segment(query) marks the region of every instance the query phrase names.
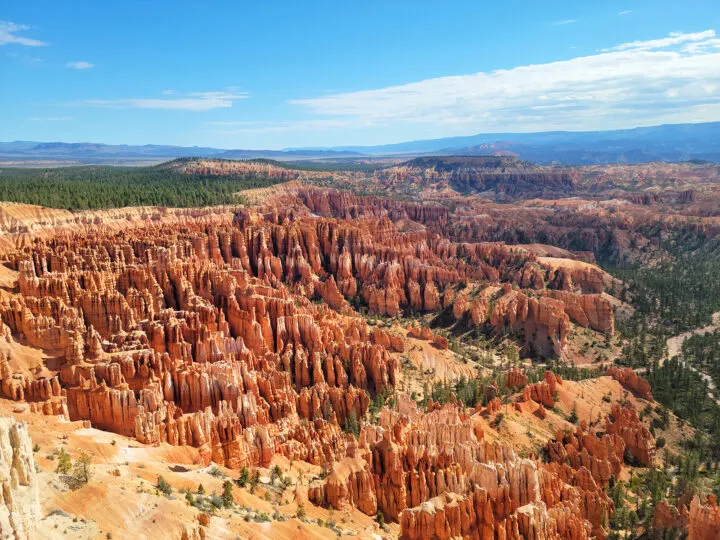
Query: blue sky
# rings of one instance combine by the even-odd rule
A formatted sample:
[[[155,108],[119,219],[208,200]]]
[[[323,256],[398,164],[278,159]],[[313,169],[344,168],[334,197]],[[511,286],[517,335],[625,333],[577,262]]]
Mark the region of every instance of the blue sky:
[[[274,148],[388,143],[487,132],[522,132],[558,129],[585,130],[623,128],[657,123],[720,121],[720,11],[717,1],[507,1],[503,2],[395,0],[334,1],[196,2],[154,0],[113,2],[6,0],[0,7],[0,139],[107,143],[200,145],[227,148]]]

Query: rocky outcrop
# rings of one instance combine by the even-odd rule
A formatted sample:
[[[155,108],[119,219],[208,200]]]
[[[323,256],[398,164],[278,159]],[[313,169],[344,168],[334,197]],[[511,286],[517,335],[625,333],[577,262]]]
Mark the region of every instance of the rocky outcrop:
[[[546,297],[534,298],[517,291],[510,290],[506,285],[505,293],[497,302],[490,316],[490,322],[497,330],[508,330],[522,336],[526,343],[530,344],[540,354],[548,356],[554,355],[561,356],[570,330],[570,320],[564,309],[564,304],[560,301]]]
[[[0,482],[2,482],[2,490],[0,494],[0,538],[29,539],[33,538],[36,525],[40,518],[40,509],[38,483],[32,449],[32,444],[28,434],[26,424],[6,417],[0,417]]]
[[[486,490],[481,488],[466,496],[461,496],[455,493],[447,492],[426,502],[419,506],[404,511],[401,518],[401,538],[409,540],[427,539],[448,540],[452,538],[504,538],[509,539],[534,538],[540,540],[555,538],[591,539],[588,523],[568,508],[553,508],[549,510],[543,502],[530,503],[518,508],[516,512],[501,519],[497,519],[493,510],[493,500]]]
[[[550,409],[555,406],[557,386],[562,383],[562,378],[547,370],[542,381],[525,386],[523,393],[523,401],[534,401]]]
[[[557,290],[553,290],[549,293],[552,298],[562,301],[565,312],[575,324],[584,327],[611,334],[614,332],[614,312],[610,300],[601,294],[578,294]]]
[[[505,387],[510,390],[514,390],[523,389],[528,383],[528,379],[526,374],[521,370],[517,368],[511,368],[507,373],[505,379]]]
[[[244,209],[233,214],[188,216],[182,227],[160,221],[124,230],[103,227],[90,234],[41,239],[8,253],[9,263],[19,269],[19,292],[0,298],[0,316],[10,332],[63,358],[56,374],[39,377],[0,366],[4,396],[33,402],[47,414],[60,414],[145,441],[206,446],[222,461],[240,465],[243,459],[262,460],[269,450],[312,456],[313,463],[333,458],[345,448],[337,434],[351,412],[361,418],[368,405],[368,396],[395,385],[399,361],[389,353],[405,350],[401,335],[369,326],[350,306],[364,303],[371,312],[396,316],[403,308],[419,311],[440,310],[462,281],[488,281],[481,288],[460,290],[453,298],[453,312],[479,326],[489,322],[496,333],[514,332],[539,354],[562,355],[570,323],[565,300],[519,291],[515,279],[534,288],[547,280],[531,252],[496,243],[458,245],[422,228],[395,225],[400,222],[431,223],[449,218],[447,212],[431,206],[373,199],[297,185],[282,192],[295,202],[261,211]],[[553,390],[541,384],[526,390],[528,397],[551,408]],[[425,327],[408,332],[445,350],[449,340]],[[277,426],[281,422],[297,423],[297,418],[310,421],[306,428],[288,431]],[[323,447],[315,437],[329,429],[335,442]],[[578,304],[589,308],[593,298]]]
[[[689,515],[687,507],[683,505],[679,509],[669,503],[663,498],[656,506],[652,521],[652,528],[661,532],[664,532],[671,529],[682,530],[686,529]]]
[[[505,537],[570,538],[589,538],[591,533],[602,536],[602,515],[612,511],[609,502],[593,479],[567,465],[547,467],[533,460],[519,458],[509,445],[485,441],[481,418],[483,409],[471,417],[456,405],[430,406],[428,414],[418,411],[412,402],[402,404],[403,413],[382,409],[378,426],[364,425],[356,446],[349,446],[347,458],[336,463],[325,480],[314,481],[309,490],[310,501],[340,509],[353,505],[371,515],[380,510],[387,520],[400,522],[402,538]]]
[[[628,456],[642,466],[647,467],[651,465],[655,451],[655,440],[645,424],[640,421],[636,410],[629,404],[623,407],[619,404],[614,404],[610,414],[606,420],[606,432],[611,435],[617,435],[622,438],[625,443],[625,450]]]
[[[688,522],[688,540],[710,540],[720,537],[720,507],[718,506],[714,495],[710,495],[706,504],[702,504],[697,496],[691,501]]]
[[[447,350],[449,346],[449,342],[447,338],[439,334],[434,333],[430,328],[426,327],[408,326],[408,337],[419,339],[427,340],[432,342],[439,348],[443,350]]]
[[[576,471],[583,469],[589,473],[591,477],[584,481],[586,486],[607,486],[612,478],[618,478],[620,474],[623,463],[625,448],[625,442],[620,436],[607,434],[599,436],[580,427],[574,432],[561,432],[556,435],[556,439],[548,442],[546,447],[550,462],[557,464],[566,464]],[[562,475],[564,470],[558,468],[557,472]],[[572,477],[566,477],[568,481]]]
[[[624,387],[632,392],[636,395],[650,401],[652,401],[651,387],[647,380],[642,378],[631,368],[625,368],[611,367],[606,371],[606,375],[610,376],[617,381]]]

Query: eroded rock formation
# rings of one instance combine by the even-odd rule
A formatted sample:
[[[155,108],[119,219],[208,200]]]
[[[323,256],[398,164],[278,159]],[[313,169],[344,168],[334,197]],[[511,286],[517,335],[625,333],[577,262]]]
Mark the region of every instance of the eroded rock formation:
[[[602,293],[605,278],[593,265],[573,267],[540,259],[533,250],[494,242],[460,242],[442,235],[438,228],[453,219],[446,207],[368,197],[292,184],[274,192],[275,199],[258,208],[174,216],[172,223],[155,218],[127,229],[114,226],[44,235],[6,250],[7,265],[18,273],[17,288],[0,295],[1,332],[47,352],[54,361],[38,371],[15,370],[12,355],[0,356],[0,389],[4,398],[31,402],[33,410],[91,422],[91,426],[132,437],[145,444],[189,445],[198,448],[202,459],[235,468],[269,464],[275,454],[325,467],[329,476],[309,487],[310,501],[340,509],[352,506],[371,516],[381,511],[387,520],[398,522],[407,538],[497,535],[505,538],[601,537],[601,515],[611,510],[600,489],[614,469],[620,443],[640,462],[652,457],[652,447],[645,434],[637,435],[637,418],[618,409],[608,422],[609,443],[582,436],[563,442],[552,465],[518,457],[511,447],[484,439],[485,417],[500,412],[499,387],[488,388],[487,405],[475,411],[430,403],[426,414],[410,403],[381,412],[377,426],[363,422],[372,398],[398,385],[401,354],[412,339],[428,340],[441,350],[449,349],[448,339],[426,327],[369,324],[360,312],[383,316],[431,312],[498,335],[513,334],[532,354],[563,357],[572,324],[612,333],[612,305]],[[526,374],[514,369],[506,379],[507,387],[538,403],[535,415],[543,417],[554,406],[560,378],[548,371],[540,383],[528,384]],[[358,439],[343,431],[352,420],[360,424]],[[215,174],[199,165],[198,174]]]
[[[36,473],[31,440],[28,434],[26,424],[6,417],[0,417],[0,479],[2,489],[0,493],[0,538],[27,539],[32,539],[36,524],[40,517],[40,507],[37,477]]]

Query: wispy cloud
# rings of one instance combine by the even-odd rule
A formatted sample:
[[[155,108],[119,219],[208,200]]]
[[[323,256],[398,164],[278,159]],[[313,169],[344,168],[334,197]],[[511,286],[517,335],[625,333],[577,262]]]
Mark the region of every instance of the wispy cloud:
[[[86,70],[94,67],[94,64],[91,63],[86,61],[73,61],[75,62],[70,62],[66,63],[66,67],[69,68],[79,70]]]
[[[29,119],[32,121],[44,122],[67,121],[72,121],[74,117],[70,116],[55,116],[53,117],[34,117]]]
[[[5,55],[6,57],[14,59],[21,62],[32,63],[40,63],[44,61],[43,59],[32,55],[26,54],[21,54],[17,52],[6,52]]]
[[[618,12],[618,15],[621,16],[625,16],[630,14],[634,11],[632,10],[625,10]]]
[[[333,94],[290,101],[325,119],[349,121],[357,120],[378,123],[442,126],[445,132],[489,131],[563,129],[599,129],[673,121],[720,120],[720,43],[713,30],[688,34],[674,33],[664,38],[621,44],[591,55],[560,61],[465,75],[448,76],[379,89]]]
[[[622,44],[613,47],[602,49],[602,52],[621,51],[648,51],[666,48],[681,44],[695,42],[703,42],[715,38],[716,34],[714,30],[707,30],[702,32],[690,33],[671,32],[668,37],[644,41],[640,40]]]
[[[8,21],[0,21],[0,46],[8,44],[14,44],[34,47],[47,45],[47,43],[39,40],[18,36],[17,34],[25,31],[30,30],[30,26],[13,23]]]
[[[574,24],[578,22],[578,19],[566,19],[562,20],[559,20],[554,22],[555,25],[565,25]]]
[[[205,111],[220,108],[231,108],[235,101],[248,98],[248,94],[244,92],[226,91],[216,92],[197,92],[170,98],[130,98],[106,100],[96,99],[90,99],[81,101],[76,104],[93,107],[128,109],[153,109],[199,111]]]

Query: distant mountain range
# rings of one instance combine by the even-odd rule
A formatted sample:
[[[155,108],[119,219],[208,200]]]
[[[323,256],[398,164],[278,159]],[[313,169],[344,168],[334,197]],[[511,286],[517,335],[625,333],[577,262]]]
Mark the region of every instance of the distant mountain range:
[[[76,161],[84,163],[119,161],[171,159],[181,157],[209,157],[227,159],[271,158],[276,159],[305,159],[351,157],[360,156],[357,152],[329,149],[309,150],[229,150],[198,146],[188,147],[164,145],[113,145],[90,143],[78,143],[16,141],[6,143],[0,141],[0,160],[37,160]]]
[[[622,162],[674,161],[700,160],[720,161],[720,122],[709,123],[664,125],[621,130],[576,132],[561,131],[530,133],[498,133],[415,141],[388,145],[335,147],[334,150],[344,150],[372,155],[413,154],[438,155],[513,155],[536,163],[595,164]]]
[[[720,162],[720,122],[711,123],[666,125],[622,130],[577,132],[558,131],[531,133],[498,133],[415,141],[377,146],[355,146],[320,148],[293,148],[282,150],[227,150],[205,147],[188,147],[161,145],[147,145],[139,146],[84,143],[44,142],[19,141],[0,143],[0,161],[19,163],[37,161],[92,163],[117,163],[137,161],[155,161],[189,156],[234,159],[269,158],[288,161],[307,160],[366,159],[376,157],[435,155],[461,155],[472,156],[507,155],[538,163],[589,164],[702,160]]]

